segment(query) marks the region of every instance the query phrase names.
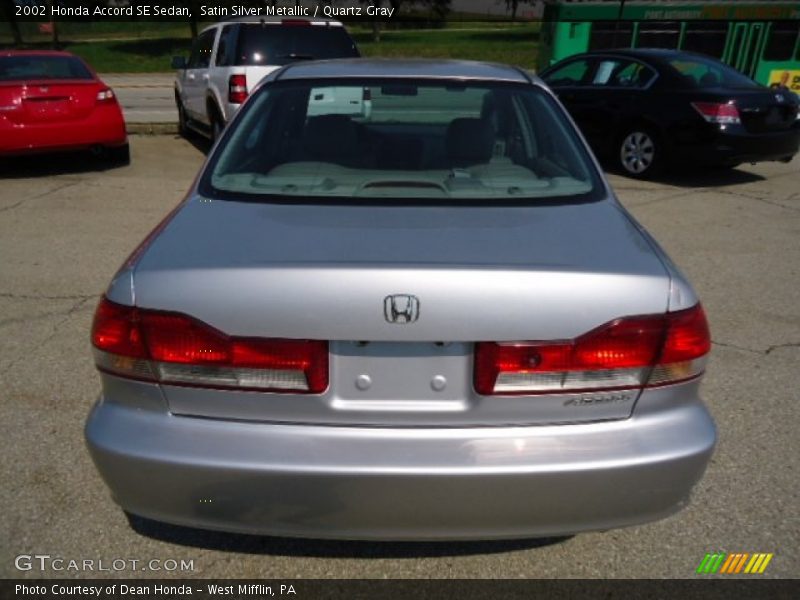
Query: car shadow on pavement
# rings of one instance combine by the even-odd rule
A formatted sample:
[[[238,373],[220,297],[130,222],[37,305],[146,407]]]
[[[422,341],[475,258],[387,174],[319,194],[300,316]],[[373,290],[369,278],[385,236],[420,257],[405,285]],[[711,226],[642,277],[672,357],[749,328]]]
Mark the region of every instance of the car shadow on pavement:
[[[702,188],[749,184],[765,180],[765,176],[736,168],[709,167],[703,168],[688,168],[673,169],[648,180],[655,183],[688,188]],[[630,177],[620,169],[613,166],[604,165],[604,170],[608,173],[623,177],[633,182],[638,181]]]
[[[198,133],[193,131],[190,131],[185,134],[177,134],[174,139],[186,141],[205,156],[209,154],[213,146],[209,138],[205,137]]]
[[[680,171],[665,175],[655,181],[679,187],[694,188],[716,187],[747,184],[766,180],[763,176],[750,172],[733,168],[728,169],[721,168],[717,169],[699,169]]]
[[[282,556],[326,558],[408,558],[458,556],[500,553],[544,547],[563,543],[574,536],[510,540],[443,542],[388,542],[287,538],[211,531],[162,523],[134,515],[128,514],[128,520],[133,530],[142,535],[160,541],[185,546],[203,548],[227,552]]]
[[[4,158],[0,163],[0,179],[16,179],[44,177],[58,175],[100,172],[121,168],[128,166],[101,155],[96,155],[88,151],[84,152],[57,154],[46,154],[18,157]]]

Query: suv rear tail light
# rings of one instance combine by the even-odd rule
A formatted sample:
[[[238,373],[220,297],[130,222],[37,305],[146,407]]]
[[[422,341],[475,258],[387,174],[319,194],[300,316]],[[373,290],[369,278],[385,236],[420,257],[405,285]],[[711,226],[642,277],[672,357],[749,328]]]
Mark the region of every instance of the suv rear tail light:
[[[623,318],[608,323],[573,340],[549,342],[493,343],[482,342],[475,345],[474,387],[481,395],[562,393],[648,387],[673,383],[694,378],[702,374],[710,347],[709,331],[702,307],[698,304],[692,308],[663,315]]]
[[[248,95],[246,77],[244,74],[235,74],[230,76],[229,81],[229,90],[228,99],[230,103],[240,104],[244,102]]]
[[[299,393],[322,393],[328,388],[328,342],[320,341],[238,337],[228,336],[204,323],[182,314],[148,310],[119,305],[103,297],[96,311],[92,333],[96,363],[99,370],[123,376],[168,384]]]
[[[701,102],[692,102],[691,105],[707,122],[718,124],[738,124],[741,122],[738,110],[734,102],[732,101],[725,103]]]
[[[99,102],[108,102],[113,101],[115,97],[112,89],[108,88],[104,88],[99,90],[95,99]]]

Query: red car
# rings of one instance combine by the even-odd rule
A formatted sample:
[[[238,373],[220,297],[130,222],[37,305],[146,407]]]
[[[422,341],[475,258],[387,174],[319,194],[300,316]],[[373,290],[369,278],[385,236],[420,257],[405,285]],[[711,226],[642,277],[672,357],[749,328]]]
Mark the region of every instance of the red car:
[[[125,124],[121,108],[113,92],[83,60],[67,52],[53,51],[0,51],[0,156],[19,155],[43,152],[89,149],[120,163],[129,163],[129,151]]]

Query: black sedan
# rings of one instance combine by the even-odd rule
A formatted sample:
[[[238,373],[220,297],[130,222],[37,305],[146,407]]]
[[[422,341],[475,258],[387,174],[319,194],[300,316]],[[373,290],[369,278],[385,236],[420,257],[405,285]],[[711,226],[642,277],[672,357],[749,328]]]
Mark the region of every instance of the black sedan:
[[[797,153],[800,145],[800,121],[798,117],[798,97],[788,90],[767,88],[713,58],[694,53],[656,49],[624,49],[575,55],[544,70],[541,75],[567,108],[598,155],[612,160],[633,177],[649,177],[674,164],[713,165],[732,167],[745,162],[788,161]]]

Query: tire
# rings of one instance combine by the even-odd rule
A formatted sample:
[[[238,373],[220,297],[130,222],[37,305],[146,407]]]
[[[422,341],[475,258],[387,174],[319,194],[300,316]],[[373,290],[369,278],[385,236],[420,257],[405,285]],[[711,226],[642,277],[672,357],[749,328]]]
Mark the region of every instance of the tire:
[[[216,143],[219,138],[222,134],[225,125],[218,109],[211,104],[208,109],[211,134],[211,140],[212,144]]]
[[[185,110],[180,99],[176,95],[176,103],[178,114],[178,132],[180,136],[186,137],[189,132],[188,121],[187,115]]]
[[[211,139],[212,143],[216,143],[219,138],[222,136],[223,126],[220,119],[216,116],[212,121],[211,130],[212,128]]]
[[[663,169],[665,161],[663,146],[658,135],[648,128],[642,127],[634,127],[628,129],[619,139],[617,146],[617,161],[624,174],[631,177],[645,179],[659,174]]]

